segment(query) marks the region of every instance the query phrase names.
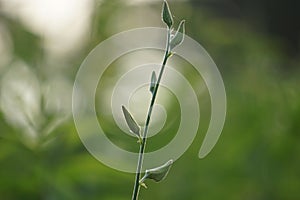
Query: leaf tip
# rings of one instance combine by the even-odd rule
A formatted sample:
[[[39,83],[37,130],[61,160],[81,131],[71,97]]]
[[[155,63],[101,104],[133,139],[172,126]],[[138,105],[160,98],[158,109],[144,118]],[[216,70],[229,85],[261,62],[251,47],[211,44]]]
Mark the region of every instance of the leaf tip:
[[[127,124],[131,132],[134,133],[138,138],[142,137],[140,135],[140,127],[129,112],[123,104],[122,107],[121,105],[122,109],[122,110]]]
[[[185,33],[185,20],[181,20],[181,21],[175,34],[171,39],[170,44],[170,48],[171,50],[175,48],[175,47],[179,45],[183,42]]]
[[[164,23],[166,23],[169,28],[171,28],[173,24],[173,20],[171,12],[169,8],[169,6],[166,0],[164,0],[163,4],[162,13],[162,19]]]
[[[142,183],[145,179],[151,179],[155,181],[155,182],[159,182],[165,179],[173,163],[173,161],[172,159],[170,160],[161,166],[156,168],[150,169],[145,171],[145,175],[144,176],[141,180]]]
[[[157,79],[155,71],[153,71],[151,77],[151,79],[150,88],[149,88],[151,93],[153,94],[156,86]]]

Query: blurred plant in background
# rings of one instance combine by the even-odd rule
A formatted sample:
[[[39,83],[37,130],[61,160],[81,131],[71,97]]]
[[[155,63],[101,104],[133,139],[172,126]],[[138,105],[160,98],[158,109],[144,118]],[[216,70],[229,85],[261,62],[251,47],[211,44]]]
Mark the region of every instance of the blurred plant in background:
[[[160,11],[161,1],[137,0],[133,1],[103,0],[99,1],[85,0],[67,1],[1,0],[0,5],[0,199],[113,199],[128,199],[131,193],[132,176],[112,170],[98,162],[85,150],[76,133],[71,115],[71,98],[73,82],[76,72],[87,53],[97,44],[115,33],[137,27],[152,26],[164,26],[160,21]],[[243,16],[243,10],[256,12],[243,1],[235,2],[231,1],[218,2],[200,1],[169,1],[175,13],[174,20],[179,23],[178,16],[185,16],[188,35],[199,41],[213,57],[223,76],[227,91],[228,103],[228,114],[222,137],[211,154],[201,162],[197,158],[198,146],[209,123],[210,101],[205,87],[200,86],[192,68],[184,68],[184,73],[196,90],[200,90],[198,96],[202,113],[199,133],[194,143],[172,169],[170,176],[163,185],[149,184],[150,190],[141,191],[143,199],[300,199],[300,175],[300,148],[299,127],[300,115],[299,70],[300,58],[297,46],[286,51],[290,40],[278,35],[260,28],[269,25],[266,16],[255,16],[256,21],[249,15]],[[107,119],[106,126],[113,130],[119,131],[111,121],[107,113],[101,115],[103,110],[98,109],[99,117]],[[119,70],[115,68],[108,72],[105,78],[112,81]],[[279,26],[285,29],[282,33],[296,30],[297,26]],[[176,121],[169,120],[165,126],[173,127]],[[163,145],[164,139],[154,141],[154,145]],[[172,110],[178,109],[176,103],[172,103]],[[281,16],[280,11],[270,16]],[[266,23],[255,27],[256,22]],[[116,143],[121,139],[113,138]]]

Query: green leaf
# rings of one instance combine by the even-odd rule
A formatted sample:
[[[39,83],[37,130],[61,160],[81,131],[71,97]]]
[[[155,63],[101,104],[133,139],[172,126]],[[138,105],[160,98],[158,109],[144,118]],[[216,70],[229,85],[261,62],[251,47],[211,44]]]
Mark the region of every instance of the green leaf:
[[[152,72],[151,81],[150,88],[150,92],[153,94],[156,84],[157,80],[155,71]]]
[[[140,131],[140,127],[137,123],[132,116],[125,107],[126,106],[122,106],[122,110],[126,121],[129,128],[132,133],[136,135],[139,139],[141,138]]]
[[[162,11],[162,19],[164,23],[166,23],[169,28],[171,28],[173,24],[173,20],[172,15],[167,2],[165,1],[164,0]]]
[[[143,183],[145,179],[151,179],[155,181],[155,182],[159,182],[163,180],[164,180],[168,173],[173,163],[173,160],[170,160],[163,165],[159,167],[148,170],[146,170],[144,177],[140,180],[140,184],[142,184]]]
[[[185,20],[182,20],[180,23],[178,28],[175,34],[171,39],[170,46],[170,50],[174,49],[174,48],[182,43],[184,39],[185,29]]]

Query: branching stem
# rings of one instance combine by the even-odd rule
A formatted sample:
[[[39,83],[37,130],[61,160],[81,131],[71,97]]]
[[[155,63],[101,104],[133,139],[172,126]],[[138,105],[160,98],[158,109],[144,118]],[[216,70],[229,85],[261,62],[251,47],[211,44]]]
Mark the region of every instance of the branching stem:
[[[160,83],[166,64],[168,59],[170,55],[170,37],[171,31],[168,27],[167,32],[167,41],[164,58],[161,67],[157,82],[153,91],[153,93],[149,107],[147,117],[143,134],[142,143],[141,141],[140,147],[138,161],[136,174],[134,187],[133,191],[132,200],[137,200],[138,198],[139,191],[140,187],[139,183],[141,174],[144,155],[146,145],[147,137],[148,130],[153,108],[156,98]]]

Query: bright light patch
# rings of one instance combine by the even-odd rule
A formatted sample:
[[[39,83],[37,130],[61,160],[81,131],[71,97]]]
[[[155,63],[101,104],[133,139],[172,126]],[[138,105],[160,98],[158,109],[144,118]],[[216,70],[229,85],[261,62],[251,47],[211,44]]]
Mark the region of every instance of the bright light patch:
[[[85,41],[83,36],[86,34],[89,29],[90,21],[90,17],[92,12],[93,2],[92,0],[28,0],[24,1],[20,0],[4,0],[3,5],[4,11],[8,14],[18,18],[30,29],[34,32],[43,37],[47,49],[61,53],[71,50],[78,45]]]

